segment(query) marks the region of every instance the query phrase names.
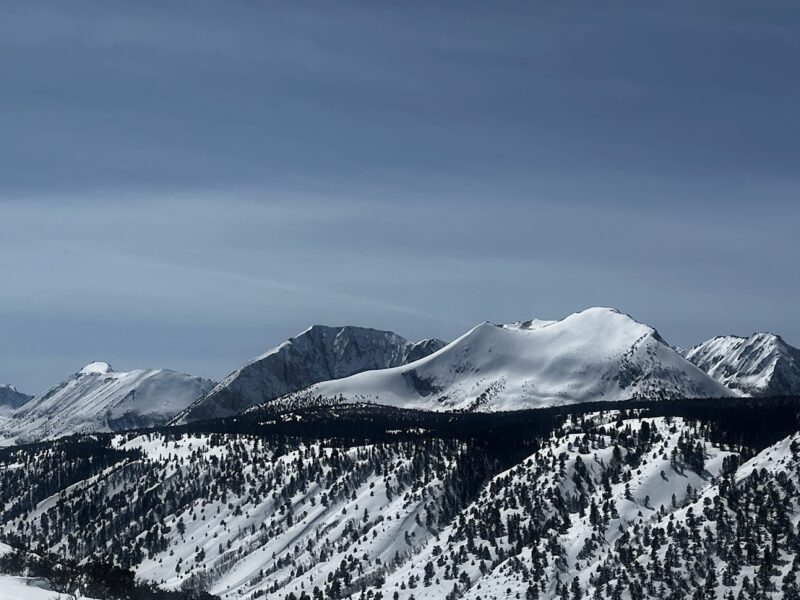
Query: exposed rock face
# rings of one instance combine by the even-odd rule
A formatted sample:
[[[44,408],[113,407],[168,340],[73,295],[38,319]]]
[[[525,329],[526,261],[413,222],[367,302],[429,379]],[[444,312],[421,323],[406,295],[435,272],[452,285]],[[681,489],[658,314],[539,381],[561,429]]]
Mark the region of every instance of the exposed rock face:
[[[342,378],[361,372],[396,367],[429,355],[445,346],[442,340],[428,339],[413,343],[392,332],[351,326],[337,327],[316,325],[249,362],[229,375],[206,395],[198,400],[179,416],[176,423],[233,416],[256,404],[263,403],[304,388],[318,382]]]

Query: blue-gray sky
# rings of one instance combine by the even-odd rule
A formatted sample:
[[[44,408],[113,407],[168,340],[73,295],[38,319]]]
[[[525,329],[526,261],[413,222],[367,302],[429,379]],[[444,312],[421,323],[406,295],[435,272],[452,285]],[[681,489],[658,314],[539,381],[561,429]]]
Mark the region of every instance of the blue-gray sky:
[[[120,369],[161,365],[215,378],[312,323],[355,324],[391,329],[411,338],[456,336],[477,322],[559,317],[590,305],[613,305],[655,326],[673,344],[688,345],[720,333],[778,332],[800,346],[798,258],[800,254],[800,5],[796,2],[522,2],[358,3],[13,1],[4,3],[0,42],[0,380],[37,393],[92,360],[105,359]]]

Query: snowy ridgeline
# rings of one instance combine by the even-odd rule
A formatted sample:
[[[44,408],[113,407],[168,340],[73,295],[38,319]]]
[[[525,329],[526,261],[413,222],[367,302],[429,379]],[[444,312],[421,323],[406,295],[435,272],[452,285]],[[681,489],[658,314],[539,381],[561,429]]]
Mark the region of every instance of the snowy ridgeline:
[[[392,332],[352,326],[336,327],[314,325],[303,332],[248,362],[230,374],[206,394],[199,398],[177,416],[174,422],[183,423],[206,419],[234,416],[257,404],[267,402],[319,382],[347,377],[361,372],[395,367],[416,361],[437,351],[447,344],[439,339],[427,339],[414,343]]]
[[[20,443],[81,433],[98,432],[161,425],[214,386],[213,381],[166,369],[139,369],[128,372],[116,372],[105,362],[92,362],[57,385],[24,403],[5,415],[6,419],[0,421],[0,443],[4,437],[9,445],[12,441]]]
[[[403,408],[438,411],[478,411],[487,412],[536,408],[593,401],[615,401],[633,398],[659,399],[734,396],[733,392],[686,359],[663,340],[655,329],[613,309],[591,308],[556,321],[533,321],[508,325],[481,324],[435,353],[411,363],[393,368],[363,372],[344,378],[321,382],[275,401],[288,406],[302,406],[335,402],[343,403],[366,402]]]
[[[117,372],[106,362],[92,362],[35,398],[17,392],[12,386],[0,385],[0,446],[55,438],[78,433],[104,432],[163,425],[169,421],[185,422],[236,415],[247,408],[327,379],[343,377],[367,370],[382,369],[412,362],[442,348],[446,343],[436,339],[428,339],[413,343],[391,332],[355,327],[336,327],[314,326],[242,366],[219,383],[167,369],[138,369],[127,372]]]
[[[789,395],[800,393],[800,350],[789,345],[779,336],[767,333],[756,333],[749,337],[729,336],[719,336],[684,351],[686,358],[708,373],[717,380],[738,393],[751,396]]]
[[[449,344],[434,338],[413,343],[392,332],[351,326],[337,327],[313,326],[243,365],[218,383],[165,369],[142,369],[117,373],[105,362],[93,362],[33,399],[7,386],[0,385],[0,446],[49,439],[72,434],[113,431],[232,417],[267,407],[305,407],[319,405],[366,403],[427,411],[492,412],[604,401],[745,396],[775,396],[800,394],[800,352],[775,335],[763,333],[746,338],[725,335],[680,352],[664,341],[655,329],[615,309],[593,307],[556,321],[533,320],[503,325],[482,323]]]
[[[713,429],[679,418],[625,418],[614,412],[570,419],[540,440],[540,447],[529,456],[494,455],[476,442],[420,438],[399,442],[336,448],[311,441],[305,443],[227,434],[118,435],[109,442],[63,442],[44,449],[6,451],[0,469],[0,519],[4,533],[35,550],[83,560],[111,560],[168,589],[205,589],[224,598],[483,598],[728,598],[795,598],[797,586],[800,454],[796,435],[749,458],[741,448],[720,446]]]

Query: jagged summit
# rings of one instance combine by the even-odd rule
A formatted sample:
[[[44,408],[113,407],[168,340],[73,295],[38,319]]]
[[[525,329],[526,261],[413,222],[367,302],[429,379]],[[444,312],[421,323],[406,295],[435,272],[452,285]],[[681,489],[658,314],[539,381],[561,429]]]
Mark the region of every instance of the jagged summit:
[[[486,411],[510,410],[579,402],[633,398],[694,397],[731,395],[730,391],[693,365],[665,343],[656,330],[615,309],[595,306],[557,321],[530,321],[530,326],[481,323],[436,353],[407,365],[381,371],[366,372],[335,381],[326,381],[284,399],[288,402],[371,402],[407,408]]]
[[[800,394],[800,350],[788,344],[778,334],[759,332],[746,337],[732,335],[718,336],[684,351],[686,358],[720,382],[741,394],[757,396]]]
[[[337,379],[365,371],[393,367],[413,361],[433,353],[445,346],[442,340],[428,339],[413,343],[392,332],[353,326],[336,326],[314,325],[247,363],[229,375],[206,395],[195,402],[174,421],[185,422],[236,415],[250,407],[296,391],[318,382]]]

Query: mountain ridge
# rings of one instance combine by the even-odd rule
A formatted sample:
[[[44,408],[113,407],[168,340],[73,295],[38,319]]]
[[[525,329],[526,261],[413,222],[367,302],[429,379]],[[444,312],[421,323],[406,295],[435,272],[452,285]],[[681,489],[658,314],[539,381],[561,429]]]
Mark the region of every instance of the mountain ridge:
[[[433,337],[413,343],[393,332],[353,326],[334,326],[314,325],[246,363],[231,373],[205,395],[194,402],[173,420],[175,424],[197,420],[233,416],[261,402],[265,402],[322,381],[343,377],[367,370],[387,368],[423,357],[444,347],[444,342]]]
[[[30,441],[51,438],[83,432],[106,431],[163,424],[212,386],[212,381],[167,369],[138,369],[128,372],[115,372],[108,363],[97,361],[87,365],[13,411],[0,426],[0,435],[10,439]]]
[[[437,352],[412,363],[378,371],[363,372],[343,379],[322,382],[281,398],[282,402],[313,402],[319,399],[341,398],[346,402],[373,402],[401,407],[431,410],[509,410],[601,399],[622,399],[630,397],[725,396],[733,393],[685,359],[666,343],[656,329],[612,308],[593,307],[554,321],[527,321],[528,326],[481,323]]]
[[[716,336],[684,351],[684,356],[717,380],[740,394],[760,396],[769,395],[795,394],[800,393],[800,350],[788,344],[780,335],[764,332],[758,332],[748,336],[726,335]]]

